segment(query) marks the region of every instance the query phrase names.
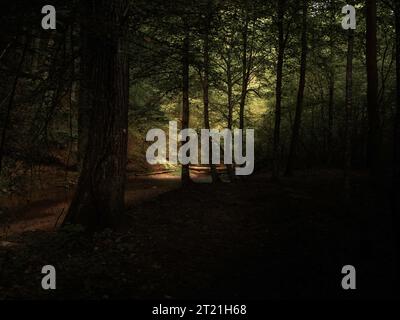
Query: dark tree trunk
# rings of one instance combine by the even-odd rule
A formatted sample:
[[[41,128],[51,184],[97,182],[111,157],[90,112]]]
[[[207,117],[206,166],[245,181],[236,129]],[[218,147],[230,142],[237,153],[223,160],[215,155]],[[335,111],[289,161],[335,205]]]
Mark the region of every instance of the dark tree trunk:
[[[245,20],[244,25],[242,31],[242,39],[243,43],[242,52],[242,84],[240,101],[239,108],[239,129],[244,129],[245,126],[244,121],[244,117],[245,107],[247,95],[249,78],[249,63],[247,55],[248,53],[248,37],[249,19],[248,4],[246,0],[245,16]]]
[[[182,110],[181,129],[189,129],[189,115],[190,111],[189,98],[189,72],[190,64],[189,57],[190,41],[189,36],[188,25],[186,20],[184,24],[185,26],[185,36],[183,41],[182,54],[182,94],[183,98],[182,103]],[[189,165],[182,165],[182,169],[181,176],[182,184],[185,185],[191,182]]]
[[[228,114],[228,129],[232,131],[233,125],[233,87],[232,66],[232,55],[230,47],[227,52],[226,66],[227,82],[227,92]],[[234,165],[232,164],[228,164],[227,169],[230,181],[232,182],[235,180]]]
[[[393,148],[393,171],[392,202],[393,224],[393,229],[395,237],[397,271],[400,266],[400,237],[399,233],[400,227],[400,219],[399,215],[400,209],[400,4],[397,0],[395,4],[395,16],[396,38],[396,111],[394,127]],[[397,285],[400,284],[400,277],[398,276],[396,280],[397,281]]]
[[[344,159],[344,175],[346,196],[349,196],[350,184],[349,172],[351,165],[351,135],[352,111],[353,97],[352,92],[353,70],[353,63],[354,41],[354,32],[350,29],[348,32],[348,46],[347,55],[346,78],[345,115],[345,136]]]
[[[336,45],[333,36],[336,26],[336,17],[335,13],[336,7],[334,1],[330,1],[331,18],[330,27],[330,31],[331,33],[329,42],[330,52],[330,63],[328,75],[329,76],[328,83],[328,125],[326,139],[327,148],[326,149],[326,160],[328,165],[330,165],[332,161],[333,151],[333,136],[334,124],[335,88],[335,75],[334,54],[336,49]]]
[[[124,16],[128,4],[128,0],[96,1],[82,1],[82,5],[87,6],[88,32],[87,47],[90,52],[89,67],[84,69],[88,74],[88,89],[91,95],[90,103],[91,113],[90,133],[86,152],[76,192],[64,221],[64,225],[69,223],[82,225],[89,231],[110,227],[115,225],[124,209],[125,173],[127,157],[127,134],[129,74],[126,37],[129,29]]]
[[[203,56],[204,70],[202,82],[203,88],[204,119],[204,123],[205,129],[210,129],[209,108],[209,82],[210,60],[210,52],[209,54],[210,46],[210,37],[209,35],[211,26],[212,12],[212,1],[208,0],[208,11],[206,16],[204,29],[203,50]],[[212,140],[210,137],[209,144],[209,164],[211,173],[212,181],[217,182],[219,181],[219,177],[216,168],[215,164],[212,164]]]
[[[380,120],[378,98],[378,81],[377,58],[377,38],[376,31],[377,33],[376,18],[376,0],[366,0],[366,48],[367,70],[367,102],[368,122],[369,126],[368,131],[367,159],[369,168],[372,176],[377,176],[380,166]]]
[[[308,49],[307,34],[307,19],[308,5],[307,0],[303,0],[302,8],[303,12],[302,25],[302,41],[301,39],[302,46],[301,57],[300,76],[295,117],[293,127],[292,136],[289,153],[287,166],[286,171],[286,176],[291,176],[293,172],[295,157],[299,141],[300,130],[301,126],[301,120],[303,108],[304,93],[306,78],[307,53]]]
[[[328,111],[328,120],[327,141],[327,153],[326,157],[328,165],[331,161],[333,150],[332,151],[333,146],[333,130],[334,122],[333,124],[334,118],[334,99],[335,87],[334,72],[333,69],[330,73],[331,78],[329,81]]]
[[[89,27],[90,22],[83,17],[90,15],[88,6],[81,6],[81,11],[80,13],[82,18],[80,28],[80,49],[79,74],[79,90],[78,113],[78,146],[77,161],[79,170],[82,169],[83,162],[87,147],[89,134],[90,125],[91,109],[93,102],[91,101],[92,95],[89,88],[90,84],[91,69],[92,65],[90,62],[91,57],[90,54],[90,49],[88,46],[88,34],[90,26]]]
[[[228,113],[228,129],[232,129],[233,125],[233,89],[232,68],[232,58],[231,53],[229,48],[227,55],[227,93]]]
[[[400,3],[396,2],[395,10],[396,38],[396,110],[394,126],[394,136],[393,140],[394,150],[393,149],[394,157],[393,159],[394,163],[394,175],[396,183],[398,194],[400,191]],[[400,194],[397,198],[397,202],[399,205],[400,198]]]
[[[284,21],[285,1],[278,0],[277,3],[278,6],[277,11],[278,42],[278,52],[276,76],[276,94],[275,117],[274,131],[273,146],[273,177],[278,178],[280,169],[279,166],[280,142],[281,111],[282,95],[282,79],[283,75],[284,53],[285,49],[284,28]]]

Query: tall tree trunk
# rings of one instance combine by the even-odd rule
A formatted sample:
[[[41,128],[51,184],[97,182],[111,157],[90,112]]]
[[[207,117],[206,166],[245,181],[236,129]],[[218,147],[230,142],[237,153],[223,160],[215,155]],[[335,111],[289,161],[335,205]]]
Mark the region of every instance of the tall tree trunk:
[[[79,72],[79,84],[78,107],[78,146],[77,159],[78,169],[81,170],[88,143],[90,125],[91,109],[93,102],[91,100],[94,94],[90,92],[91,70],[93,66],[89,59],[91,59],[88,41],[90,26],[90,21],[84,18],[91,12],[87,12],[89,6],[81,6],[80,9],[81,20],[80,31],[80,49]]]
[[[204,119],[204,123],[205,129],[210,129],[209,108],[209,80],[210,58],[210,52],[209,54],[210,46],[210,36],[209,36],[211,24],[212,16],[212,2],[213,1],[209,0],[208,3],[204,29],[203,50],[203,56],[204,70],[202,82],[203,88]],[[212,181],[217,182],[219,181],[219,177],[216,168],[215,164],[212,163],[212,140],[210,137],[209,142],[209,164],[211,173]]]
[[[346,78],[346,86],[345,109],[345,137],[344,160],[344,181],[346,196],[349,196],[350,188],[350,182],[349,173],[351,165],[351,136],[352,110],[353,99],[352,92],[353,70],[353,63],[354,41],[354,31],[350,29],[348,31],[348,46],[347,55]]]
[[[396,41],[396,112],[394,126],[394,141],[393,139],[394,145],[394,175],[397,180],[397,183],[400,184],[400,123],[400,3],[396,1],[395,5],[395,9]],[[400,189],[397,190],[400,191]]]
[[[182,94],[183,98],[182,103],[182,110],[181,129],[189,129],[189,114],[190,110],[189,99],[189,70],[190,66],[189,55],[190,43],[188,27],[188,23],[186,21],[184,22],[185,28],[185,36],[183,41],[182,54]],[[189,165],[182,165],[181,180],[183,185],[186,185],[191,182]]]
[[[303,108],[304,93],[306,78],[307,56],[308,47],[307,34],[307,20],[308,4],[307,0],[303,0],[302,5],[302,41],[301,39],[302,46],[301,57],[300,74],[299,87],[298,91],[295,117],[293,127],[292,136],[289,153],[287,166],[286,171],[286,175],[289,176],[293,175],[293,172],[295,157],[299,141],[299,137],[301,125],[301,120]]]
[[[393,148],[393,170],[392,203],[393,225],[393,232],[395,236],[396,256],[397,271],[400,266],[400,237],[399,233],[400,227],[400,219],[399,215],[400,209],[400,4],[397,0],[395,3],[395,16],[396,38],[396,112],[394,125]],[[400,285],[400,277],[397,275],[397,285]]]
[[[284,21],[285,1],[277,0],[277,16],[278,38],[278,52],[276,76],[276,94],[275,117],[274,131],[273,148],[273,177],[278,178],[280,169],[279,166],[280,142],[281,111],[282,95],[282,79],[283,75],[284,53],[285,49],[284,28]]]
[[[91,114],[90,134],[80,176],[75,194],[64,222],[64,225],[68,223],[83,225],[87,230],[91,231],[114,226],[124,209],[125,176],[127,156],[128,97],[129,85],[129,69],[128,65],[127,44],[128,25],[124,16],[128,5],[128,0],[100,0],[95,2],[88,0],[84,0],[80,4],[86,6],[88,14],[86,18],[89,22],[87,26],[88,30],[88,46],[90,57],[87,62],[91,65],[85,71],[90,70],[88,88],[92,98],[90,100]]]
[[[248,56],[247,58],[248,51],[248,37],[249,19],[248,4],[246,0],[245,13],[245,20],[244,25],[242,31],[242,39],[243,43],[242,52],[242,84],[240,101],[239,110],[239,129],[244,129],[245,126],[244,121],[244,117],[245,107],[248,89],[249,75]]]
[[[232,131],[233,125],[233,87],[232,66],[232,55],[231,48],[231,44],[229,48],[227,51],[226,68],[227,82],[227,93],[228,115],[228,129]],[[235,180],[234,165],[232,164],[228,164],[226,165],[230,181],[232,182]]]
[[[226,70],[227,76],[227,94],[228,114],[228,129],[232,129],[233,125],[233,89],[232,68],[232,54],[230,50],[231,49],[228,49],[227,56],[227,72]]]
[[[328,83],[328,128],[326,138],[326,152],[325,157],[327,165],[331,165],[333,153],[333,136],[335,105],[335,47],[334,34],[336,27],[336,13],[335,15],[336,8],[335,1],[331,0],[329,8],[331,12],[330,17],[331,18],[329,31],[331,33],[329,41],[330,59],[330,63],[328,75],[329,76]]]
[[[331,79],[329,80],[328,97],[328,119],[327,142],[327,150],[326,159],[328,164],[330,164],[333,151],[332,149],[333,147],[333,135],[334,107],[334,101],[335,87],[334,72],[333,69],[330,73]]]
[[[330,52],[330,63],[328,77],[329,75],[328,84],[328,118],[328,126],[326,140],[327,145],[326,152],[326,160],[328,165],[330,165],[332,160],[333,150],[333,139],[334,117],[335,79],[335,75],[334,54],[336,49],[336,45],[333,36],[336,26],[336,17],[335,13],[336,7],[334,1],[330,0],[330,5],[331,14],[330,31],[331,33],[329,42]]]
[[[377,38],[376,31],[377,33],[376,16],[376,0],[366,0],[366,49],[367,71],[367,101],[368,123],[369,124],[368,133],[367,159],[369,168],[372,176],[377,176],[380,166],[380,120],[378,98],[378,81],[377,58]]]

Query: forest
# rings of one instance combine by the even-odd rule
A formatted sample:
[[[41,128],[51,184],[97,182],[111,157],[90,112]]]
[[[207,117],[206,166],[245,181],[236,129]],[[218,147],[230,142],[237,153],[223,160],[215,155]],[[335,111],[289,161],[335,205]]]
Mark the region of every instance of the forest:
[[[41,0],[0,2],[0,300],[127,299],[274,299],[331,298],[340,299],[399,298],[400,194],[400,2],[396,0],[173,0],[52,0],[50,4]],[[44,270],[54,270],[57,276],[57,288],[43,286]],[[343,287],[346,266],[357,273],[357,286]],[[225,132],[221,146],[203,132]],[[162,143],[163,148],[155,151],[154,142]],[[156,160],[148,161],[150,150]],[[190,144],[190,136],[200,140]]]

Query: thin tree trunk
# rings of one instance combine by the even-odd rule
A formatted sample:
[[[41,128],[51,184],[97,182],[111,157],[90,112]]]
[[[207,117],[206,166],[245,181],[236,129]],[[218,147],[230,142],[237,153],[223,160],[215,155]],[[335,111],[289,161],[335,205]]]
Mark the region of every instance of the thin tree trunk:
[[[246,0],[245,17],[245,22],[242,31],[242,39],[243,43],[242,52],[242,82],[241,95],[239,109],[239,129],[244,129],[245,126],[244,121],[244,114],[248,88],[249,73],[248,66],[247,49],[248,51],[248,35],[249,19],[248,4]]]
[[[330,164],[333,151],[333,135],[334,107],[334,99],[335,87],[334,72],[333,69],[330,73],[331,78],[329,81],[329,93],[328,102],[328,122],[327,143],[327,153],[326,160],[327,158],[327,163]]]
[[[227,75],[227,93],[228,113],[228,129],[232,131],[233,125],[233,89],[232,68],[232,56],[230,47],[227,52],[227,58],[226,63],[227,63],[226,67],[227,67],[226,71]],[[234,169],[234,165],[232,164],[227,164],[227,169],[230,181],[233,182],[235,179]]]
[[[232,129],[233,125],[233,89],[232,68],[232,58],[231,53],[229,48],[227,55],[227,93],[228,113],[228,129]]]
[[[395,1],[395,16],[396,38],[396,112],[394,125],[393,148],[393,170],[392,203],[393,227],[393,233],[395,238],[396,256],[396,265],[398,270],[400,266],[400,237],[399,233],[400,227],[400,219],[399,215],[400,209],[400,3]],[[400,284],[400,277],[397,275],[397,285]]]
[[[306,78],[307,54],[308,49],[307,34],[307,20],[308,4],[307,0],[303,0],[302,7],[303,12],[302,25],[302,41],[301,39],[302,46],[301,59],[300,74],[299,87],[298,91],[295,117],[293,127],[292,137],[290,147],[286,171],[286,175],[289,176],[293,175],[295,157],[299,141],[299,137],[301,125],[301,120],[303,108],[304,93]]]
[[[284,27],[283,23],[285,6],[285,1],[278,1],[277,2],[278,7],[277,14],[278,22],[277,20],[278,32],[278,51],[276,83],[276,94],[275,117],[274,131],[273,150],[273,176],[275,179],[279,177],[279,173],[280,169],[279,166],[280,144],[280,137],[281,115],[282,91],[282,82],[283,72],[284,56],[285,46],[284,31]]]
[[[368,139],[367,152],[368,166],[372,176],[376,176],[380,168],[380,120],[378,100],[378,81],[377,58],[377,43],[376,8],[376,0],[366,0],[366,48],[367,70],[367,102],[368,122],[369,126],[368,133]]]
[[[327,143],[327,147],[326,160],[328,165],[330,165],[332,160],[333,152],[333,134],[334,122],[335,84],[335,77],[334,54],[336,49],[335,42],[333,36],[336,26],[336,17],[335,13],[336,7],[334,1],[330,1],[331,18],[330,27],[330,32],[331,32],[329,44],[330,50],[330,60],[329,77],[328,81],[329,85],[328,92],[329,92],[328,103],[328,122]]]
[[[350,180],[349,173],[351,165],[351,137],[352,111],[353,98],[352,93],[353,69],[353,63],[354,41],[354,32],[350,29],[348,32],[348,45],[347,56],[346,79],[345,116],[345,137],[344,160],[344,181],[346,196],[349,197],[350,187]]]
[[[88,25],[89,21],[83,17],[88,15],[87,6],[81,6],[81,13],[80,38],[80,49],[81,51],[79,65],[80,70],[79,83],[78,110],[78,146],[77,159],[78,169],[81,170],[87,148],[89,135],[91,111],[93,94],[89,91],[90,83],[91,69],[92,65],[91,62],[90,49],[88,46],[88,34],[90,26]]]
[[[400,3],[396,1],[395,5],[395,9],[396,39],[396,111],[394,125],[393,151],[394,157],[393,159],[394,163],[394,175],[397,187],[400,186],[400,132]],[[398,193],[400,188],[397,188]],[[399,203],[400,198],[397,199]]]
[[[189,68],[190,66],[189,57],[190,41],[189,36],[188,25],[186,20],[184,24],[185,26],[185,36],[183,41],[182,56],[182,94],[183,98],[182,103],[182,118],[181,129],[189,129],[189,114],[190,110],[189,99]],[[181,176],[182,185],[186,185],[191,182],[189,165],[182,165],[182,169]]]
[[[90,92],[92,96],[90,104],[91,109],[97,111],[91,113],[91,122],[87,150],[84,159],[80,176],[75,194],[63,224],[73,223],[83,225],[87,230],[91,231],[114,226],[118,221],[121,214],[124,210],[125,176],[126,170],[127,152],[128,100],[129,83],[128,50],[127,43],[128,25],[124,17],[128,4],[128,0],[103,0],[94,2],[87,0],[82,2],[88,9],[88,33],[88,48],[90,48],[90,59],[88,59],[90,74],[88,75]]]
[[[210,56],[209,52],[210,48],[210,39],[209,34],[211,25],[212,13],[211,14],[212,6],[212,1],[209,0],[207,9],[208,11],[206,16],[205,25],[203,44],[203,55],[204,71],[202,85],[203,83],[203,93],[204,115],[204,123],[205,129],[210,129],[209,108],[209,78],[210,60]],[[212,163],[212,140],[210,137],[209,142],[209,162],[212,180],[214,182],[219,182],[219,177],[216,168],[215,164]]]

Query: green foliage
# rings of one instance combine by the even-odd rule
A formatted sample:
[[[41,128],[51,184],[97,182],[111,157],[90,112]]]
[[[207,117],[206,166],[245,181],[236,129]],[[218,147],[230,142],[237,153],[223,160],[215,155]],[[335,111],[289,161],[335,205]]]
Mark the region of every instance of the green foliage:
[[[204,70],[203,44],[206,26],[210,25],[210,73],[209,77],[210,118],[211,126],[217,128],[228,127],[228,95],[231,88],[232,122],[234,128],[239,126],[239,105],[242,94],[243,57],[249,61],[247,68],[249,79],[245,104],[245,125],[256,129],[257,143],[257,159],[265,165],[270,164],[274,131],[276,70],[278,43],[277,15],[278,1],[225,1],[209,0],[168,2],[159,0],[150,1],[132,1],[129,15],[130,69],[129,126],[130,136],[129,155],[131,163],[138,169],[148,170],[144,157],[146,148],[145,135],[150,128],[166,128],[169,120],[179,120],[181,116],[182,100],[182,42],[187,32],[190,40],[190,125],[194,128],[204,128],[202,74]],[[33,21],[35,5],[25,5],[20,13],[17,0],[10,10],[11,14],[1,21],[2,33],[0,48],[7,48],[1,58],[0,89],[0,128],[6,128],[1,185],[7,185],[6,178],[17,164],[24,163],[27,167],[43,164],[75,164],[79,130],[79,59],[80,47],[79,22],[74,2],[59,7],[64,9],[58,16],[60,26],[54,34],[45,33]],[[301,162],[312,161],[325,165],[330,157],[330,164],[340,165],[343,150],[345,67],[346,63],[346,33],[340,26],[342,1],[332,0],[311,1],[308,23],[309,52],[307,62],[305,101],[299,152]],[[297,96],[300,51],[301,15],[298,1],[286,0],[283,21],[286,43],[283,71],[282,113],[280,153],[281,161],[285,161],[292,127]],[[387,154],[389,152],[395,109],[395,34],[393,12],[387,2],[378,4],[378,44],[379,100],[382,117],[382,135]],[[362,2],[354,1],[357,11],[357,28],[355,34],[355,51],[353,77],[353,96],[352,135],[354,162],[363,164],[367,130],[366,111],[365,20]],[[19,77],[9,121],[6,123],[7,106],[12,82]],[[22,69],[18,71],[18,60],[26,42],[29,48]],[[329,89],[333,87],[332,111],[329,107]],[[247,31],[247,52],[245,48],[244,31]]]

